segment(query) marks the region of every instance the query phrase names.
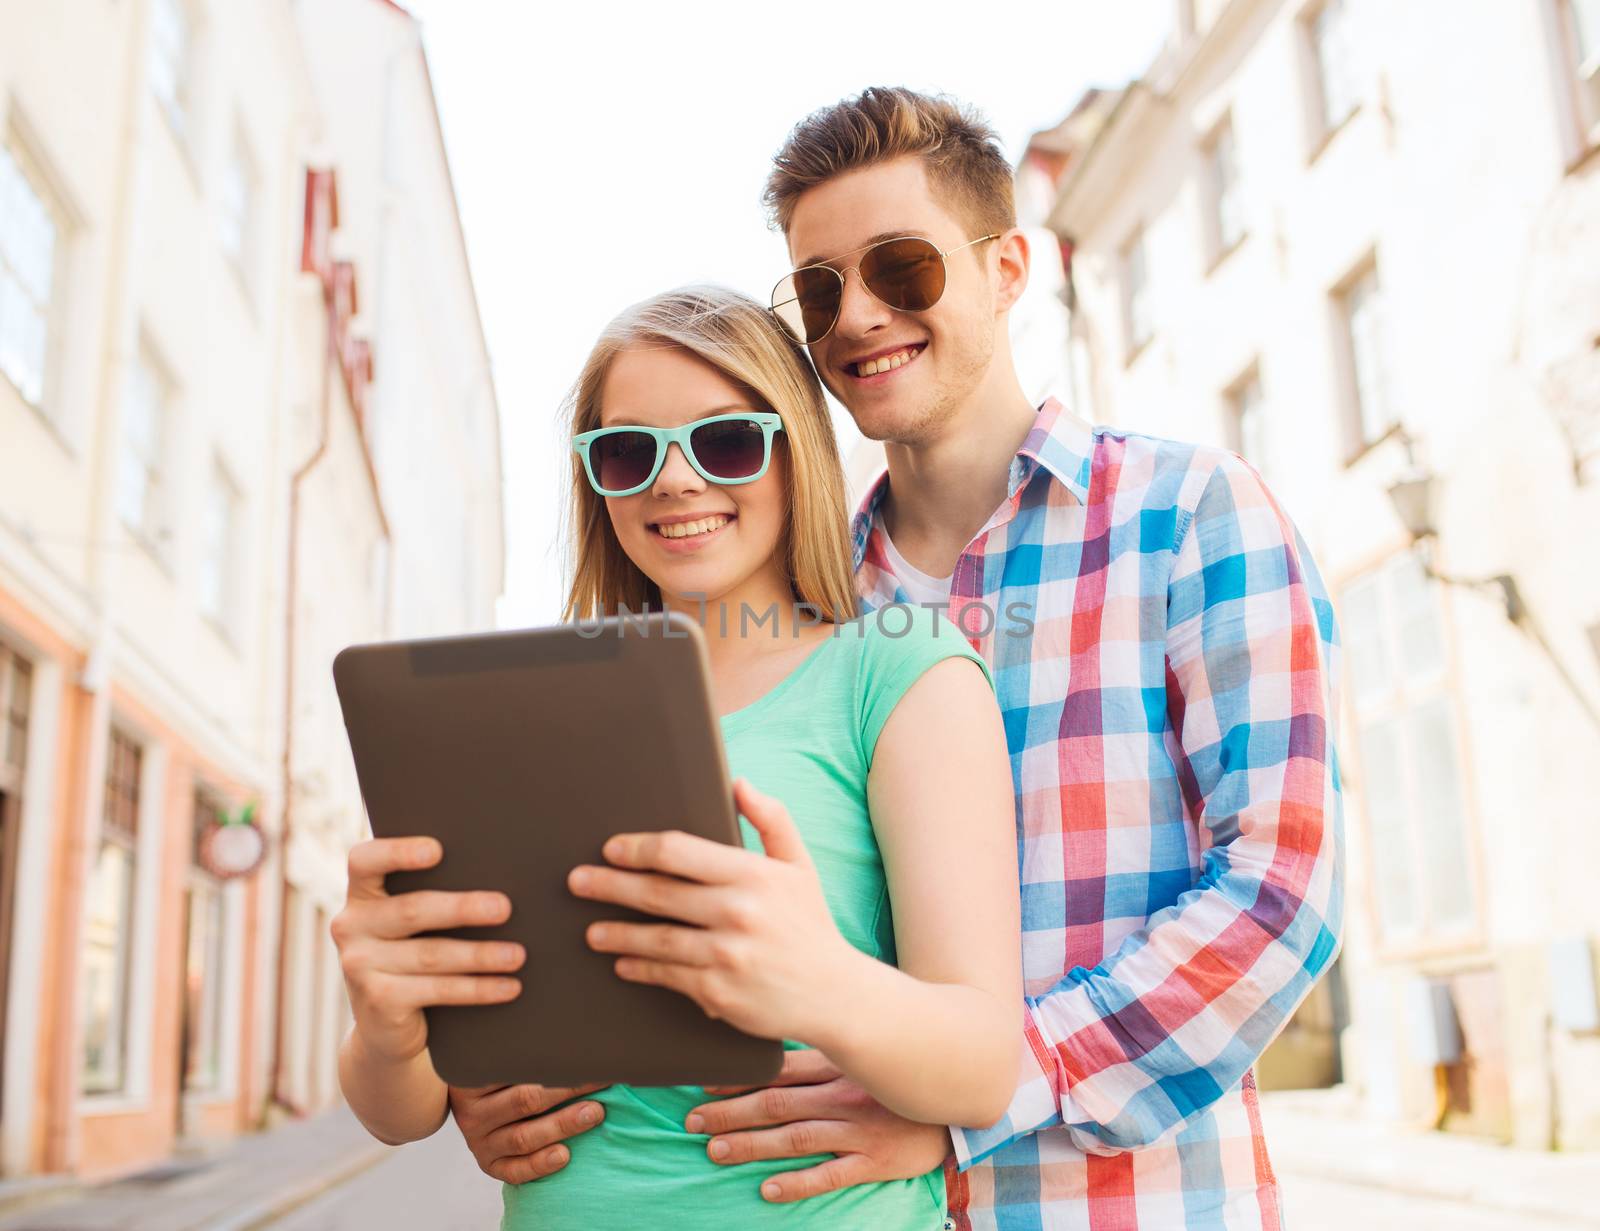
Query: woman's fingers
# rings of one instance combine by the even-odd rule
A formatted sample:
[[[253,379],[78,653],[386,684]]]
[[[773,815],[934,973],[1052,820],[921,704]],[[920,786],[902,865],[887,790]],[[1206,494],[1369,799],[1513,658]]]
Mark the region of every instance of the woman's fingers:
[[[514,1085],[481,1087],[450,1087],[451,1111],[475,1152],[482,1140],[502,1129],[529,1118],[540,1116],[568,1101],[605,1088],[605,1082],[569,1087],[550,1087],[532,1083]]]
[[[650,984],[668,988],[692,999],[711,1017],[720,1016],[706,1000],[699,972],[696,968],[649,959],[631,958],[620,958],[614,965],[615,973],[625,981]]]
[[[609,921],[590,925],[586,935],[589,946],[599,952],[622,954],[693,966],[707,966],[714,960],[713,944],[710,934],[701,929],[669,925],[641,924]]]
[[[602,852],[609,862],[619,867],[645,871],[655,871],[706,884],[724,884],[737,880],[746,873],[752,854],[742,848],[680,831],[617,834],[607,841]]]
[[[395,975],[384,971],[371,975],[367,983],[367,991],[374,1004],[393,1010],[406,1011],[437,1005],[474,1005],[503,1003],[516,998],[521,993],[521,981],[514,978],[486,975]]]
[[[740,778],[734,784],[734,799],[740,812],[758,832],[767,856],[785,862],[809,865],[811,861],[799,832],[787,810],[781,802],[756,790],[746,779]]]
[[[370,933],[384,939],[404,939],[420,932],[439,931],[461,927],[489,926],[505,922],[511,914],[510,899],[504,894],[491,891],[455,892],[420,890],[389,897],[364,905],[361,909],[366,913]]]
[[[372,968],[391,974],[494,974],[519,969],[525,961],[525,951],[519,943],[496,941],[473,941],[431,937],[416,939],[373,942],[367,956]]]
[[[365,840],[353,847],[348,855],[349,899],[385,897],[384,877],[392,872],[425,868],[435,865],[442,856],[442,848],[437,840],[427,837],[398,838]]]
[[[569,889],[577,896],[624,906],[649,914],[703,926],[712,922],[716,912],[716,892],[707,887],[649,873],[625,872],[613,868],[583,865],[573,869],[568,878]]]

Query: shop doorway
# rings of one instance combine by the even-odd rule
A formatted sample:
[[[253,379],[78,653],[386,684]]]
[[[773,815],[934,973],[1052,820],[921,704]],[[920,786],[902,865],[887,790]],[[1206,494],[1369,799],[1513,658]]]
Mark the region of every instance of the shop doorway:
[[[7,1000],[12,942],[16,867],[22,809],[22,793],[28,743],[28,722],[33,680],[32,664],[0,643],[0,1060],[5,1056]],[[3,1064],[0,1064],[0,1098],[3,1098]]]

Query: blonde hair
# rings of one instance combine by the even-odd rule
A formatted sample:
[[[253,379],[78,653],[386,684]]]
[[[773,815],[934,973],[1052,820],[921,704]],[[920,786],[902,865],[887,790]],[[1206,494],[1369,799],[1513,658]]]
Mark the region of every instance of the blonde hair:
[[[565,405],[568,437],[600,426],[600,395],[613,362],[623,351],[640,346],[676,347],[705,360],[783,419],[783,431],[774,437],[774,448],[787,448],[785,530],[779,545],[795,599],[814,608],[824,622],[841,623],[856,617],[857,605],[848,532],[844,476],[835,437],[819,384],[806,359],[765,307],[738,293],[715,286],[687,286],[661,294],[624,310],[601,332]],[[659,590],[626,554],[616,536],[602,498],[590,487],[579,456],[571,454],[570,548],[571,582],[563,618],[582,619],[661,607]]]
[[[869,87],[857,95],[812,113],[796,125],[777,154],[763,196],[772,224],[787,233],[798,198],[807,190],[850,171],[907,156],[921,157],[933,195],[980,233],[1002,233],[1016,226],[1013,170],[1001,150],[998,136],[977,111],[944,96],[927,96],[903,87]]]

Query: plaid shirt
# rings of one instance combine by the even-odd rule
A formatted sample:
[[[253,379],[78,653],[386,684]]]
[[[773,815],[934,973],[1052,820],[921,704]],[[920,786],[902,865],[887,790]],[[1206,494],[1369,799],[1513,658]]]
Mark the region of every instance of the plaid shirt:
[[[1047,401],[1010,467],[1007,498],[957,560],[948,613],[993,667],[1016,787],[1026,1013],[1019,1086],[1005,1117],[990,1130],[952,1130],[956,1162],[947,1169],[953,1227],[1069,1229],[1279,1228],[1278,1190],[1264,1144],[1251,1066],[1335,955],[1341,921],[1342,841],[1334,733],[1337,639],[1331,605],[1305,546],[1253,470],[1228,452],[1094,428]],[[868,608],[908,600],[890,570],[877,510],[888,488],[886,475],[874,485],[853,522],[858,587]]]

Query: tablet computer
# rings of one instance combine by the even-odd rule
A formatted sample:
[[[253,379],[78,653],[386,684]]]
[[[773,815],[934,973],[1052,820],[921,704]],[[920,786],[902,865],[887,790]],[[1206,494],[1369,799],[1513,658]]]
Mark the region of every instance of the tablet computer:
[[[340,651],[332,667],[362,793],[375,837],[435,836],[444,853],[435,868],[389,875],[388,890],[498,890],[511,898],[512,914],[504,925],[450,930],[440,935],[517,941],[526,948],[522,995],[507,1004],[427,1008],[430,1056],[440,1077],[452,1085],[626,1083],[640,1085],[765,1085],[782,1066],[781,1042],[755,1038],[705,1015],[691,999],[667,989],[625,982],[613,972],[613,957],[588,948],[584,931],[594,920],[647,918],[624,908],[578,899],[567,889],[567,875],[576,864],[602,864],[601,846],[613,833],[679,829],[737,845],[740,839],[720,731],[711,699],[704,635],[682,614],[655,613],[523,631],[355,646]]]

